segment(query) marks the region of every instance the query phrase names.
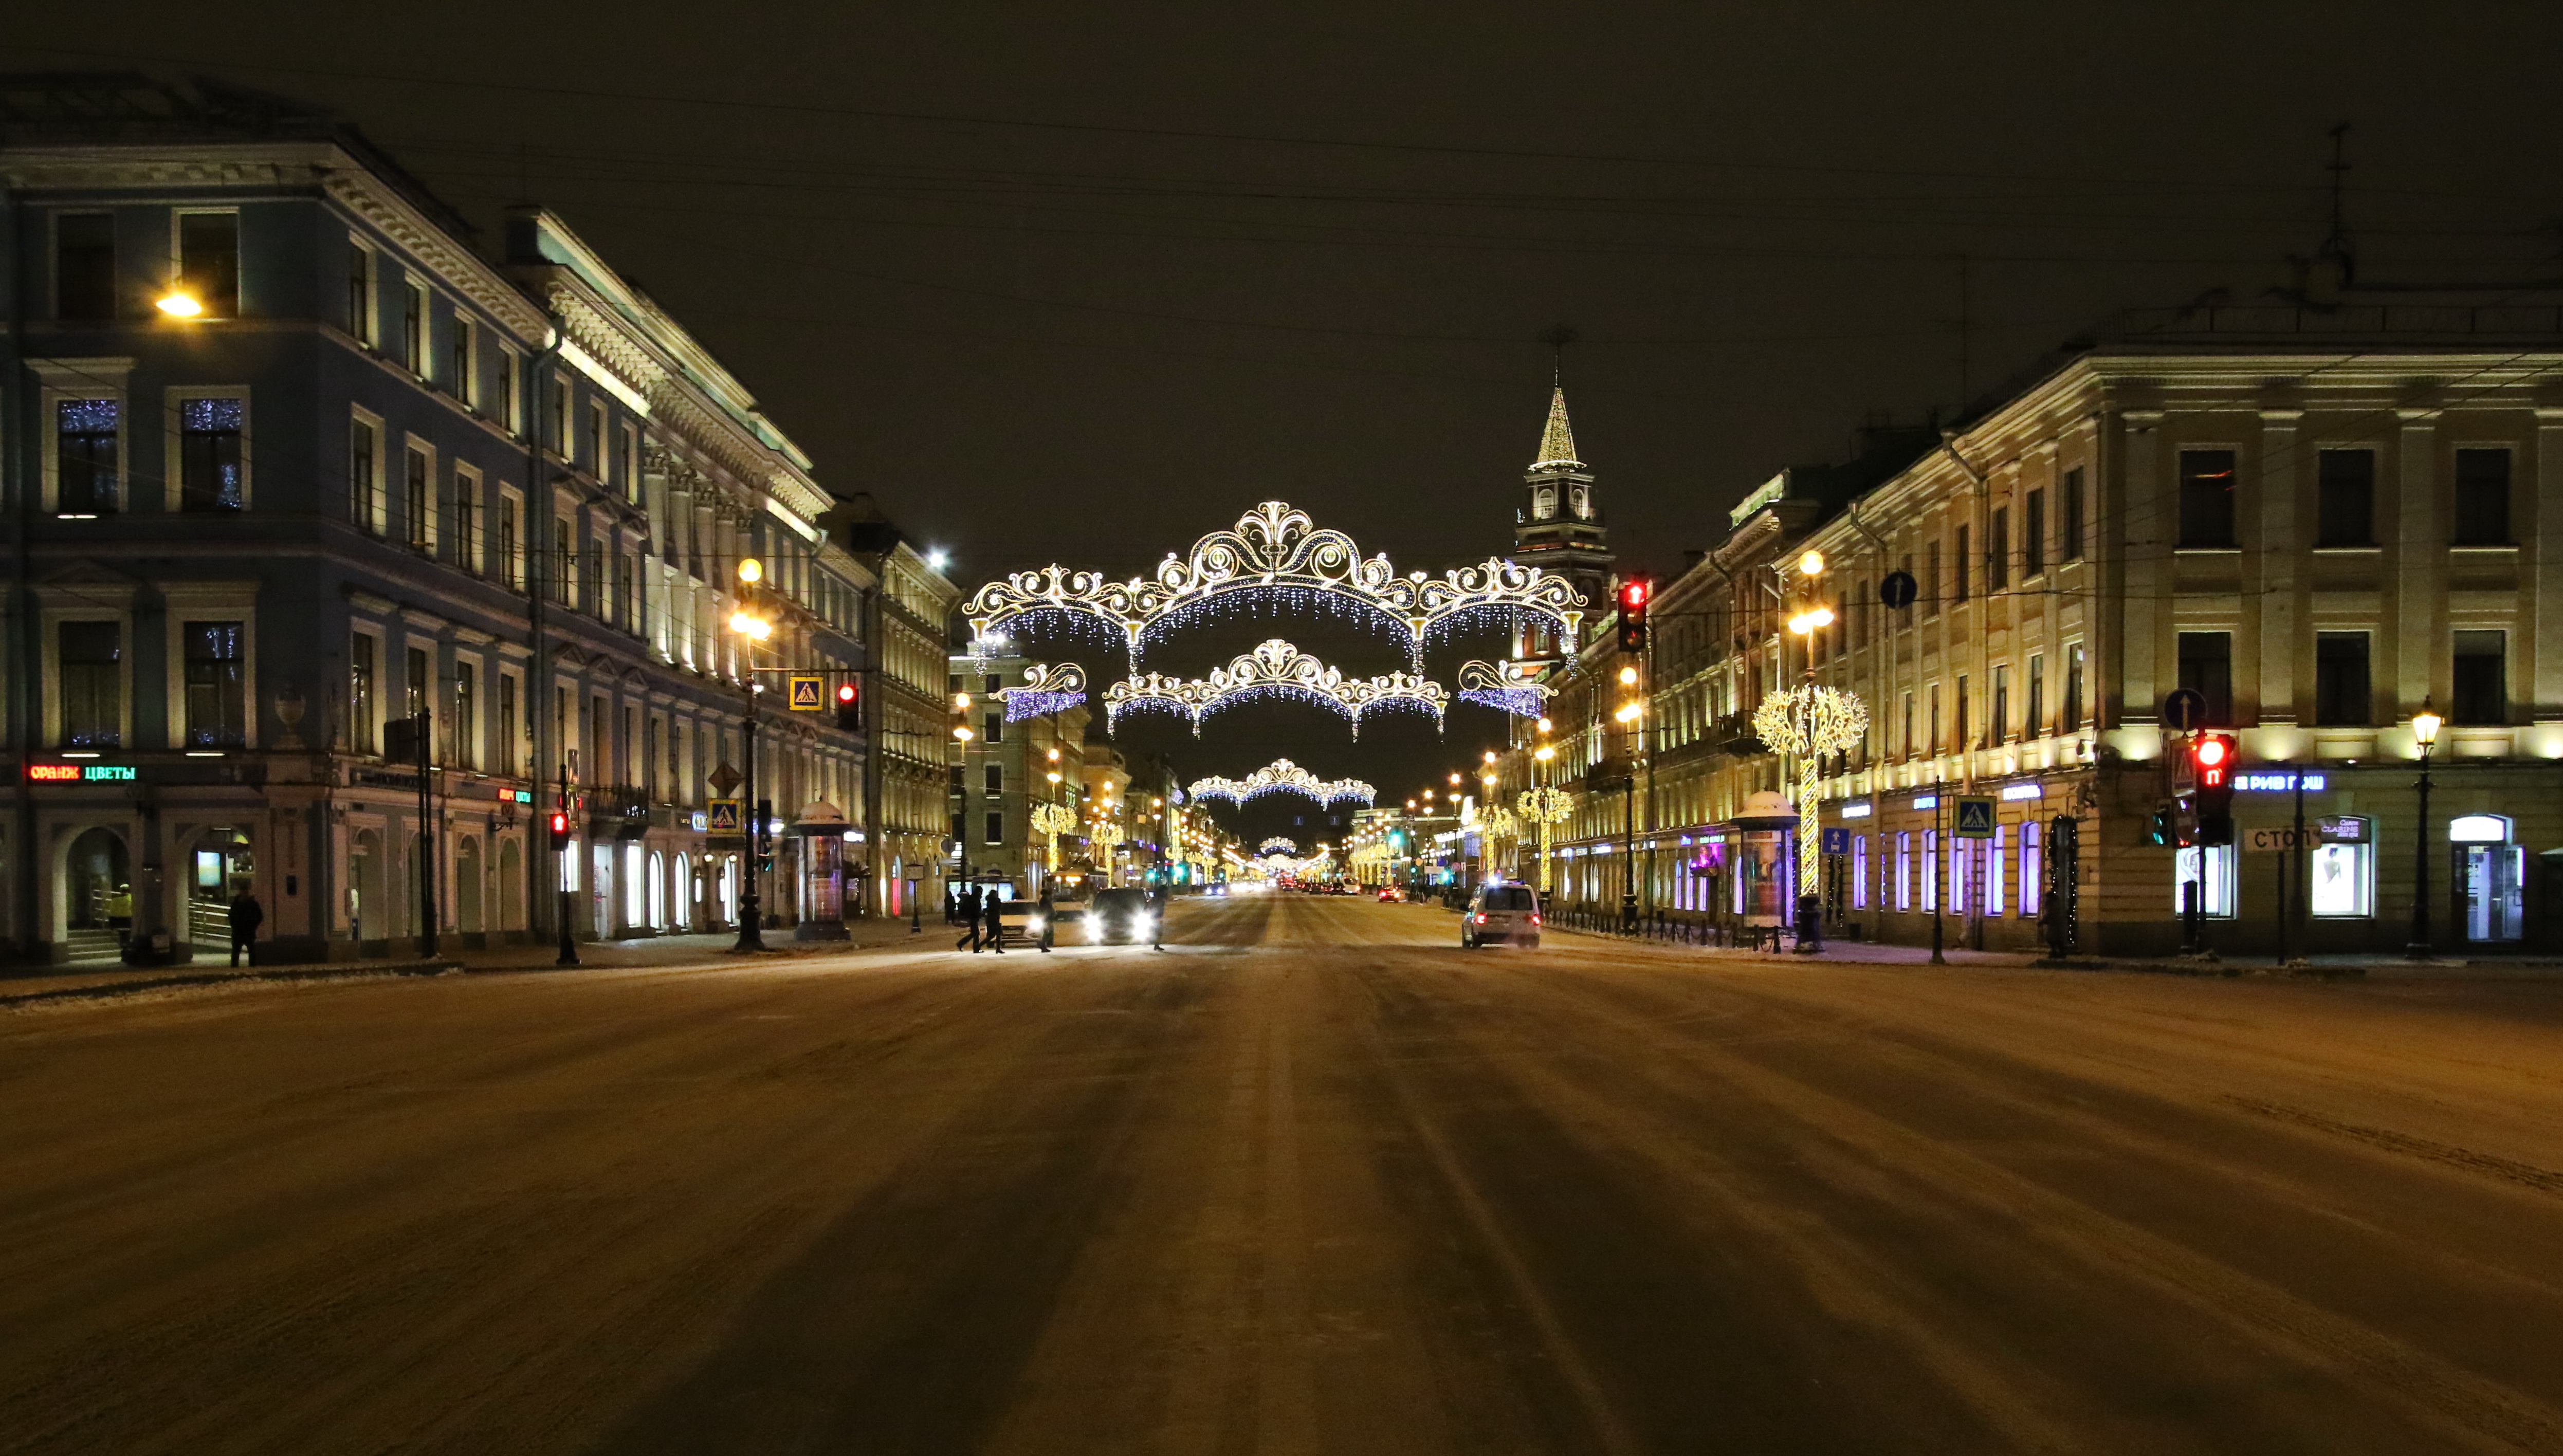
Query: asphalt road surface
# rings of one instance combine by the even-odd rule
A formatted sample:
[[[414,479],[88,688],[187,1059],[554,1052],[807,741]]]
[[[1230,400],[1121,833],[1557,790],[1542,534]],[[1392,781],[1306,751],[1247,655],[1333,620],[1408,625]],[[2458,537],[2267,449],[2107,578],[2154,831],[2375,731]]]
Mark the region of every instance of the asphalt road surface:
[[[1459,952],[1448,912],[1336,899],[1245,897],[1178,908],[1172,946],[997,956],[886,953],[718,970],[499,976],[260,989],[0,1015],[0,1451],[140,1453],[964,1453],[2563,1452],[2563,983],[2312,984],[1725,961],[1555,936],[1545,951]]]

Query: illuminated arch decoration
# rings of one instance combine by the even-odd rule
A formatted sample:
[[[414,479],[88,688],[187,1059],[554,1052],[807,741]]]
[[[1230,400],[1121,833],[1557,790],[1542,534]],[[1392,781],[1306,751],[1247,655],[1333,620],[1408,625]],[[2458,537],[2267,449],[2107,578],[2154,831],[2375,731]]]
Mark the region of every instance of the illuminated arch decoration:
[[[1539,717],[1554,689],[1545,683],[1527,678],[1521,665],[1510,660],[1491,663],[1479,658],[1464,662],[1459,670],[1457,699],[1523,717]]]
[[[1272,855],[1277,854],[1294,856],[1298,855],[1298,847],[1294,840],[1283,836],[1276,836],[1263,841],[1259,846],[1258,853],[1264,855]]]
[[[1027,668],[1022,683],[1000,689],[989,695],[1002,699],[1005,705],[1005,720],[1010,723],[1083,705],[1086,700],[1087,679],[1081,664],[1070,662],[1056,664],[1036,663]]]
[[[1193,800],[1225,799],[1239,807],[1272,793],[1295,793],[1316,801],[1321,807],[1346,802],[1367,806],[1375,801],[1376,790],[1370,783],[1352,779],[1320,780],[1285,757],[1255,771],[1243,780],[1214,777],[1195,781],[1189,788]]]
[[[1347,718],[1357,740],[1364,715],[1375,711],[1399,710],[1429,713],[1439,730],[1450,699],[1445,687],[1418,674],[1394,672],[1365,679],[1348,677],[1282,638],[1271,638],[1200,680],[1149,673],[1112,684],[1103,694],[1108,725],[1116,724],[1124,712],[1142,710],[1173,711],[1188,717],[1197,738],[1206,717],[1227,707],[1273,698],[1306,701],[1330,708]]]
[[[1099,573],[1054,565],[983,585],[966,608],[975,635],[983,638],[1008,625],[1057,626],[1096,625],[1119,634],[1134,669],[1147,642],[1164,629],[1192,619],[1215,604],[1234,601],[1265,616],[1277,607],[1322,610],[1339,607],[1395,627],[1402,636],[1412,664],[1420,666],[1424,644],[1442,632],[1493,618],[1508,624],[1525,614],[1547,619],[1572,640],[1586,601],[1565,578],[1498,557],[1432,577],[1419,570],[1401,575],[1384,553],[1365,557],[1348,534],[1315,527],[1308,514],[1280,501],[1266,501],[1240,517],[1235,526],[1199,537],[1186,557],[1170,553],[1153,575],[1116,582]]]

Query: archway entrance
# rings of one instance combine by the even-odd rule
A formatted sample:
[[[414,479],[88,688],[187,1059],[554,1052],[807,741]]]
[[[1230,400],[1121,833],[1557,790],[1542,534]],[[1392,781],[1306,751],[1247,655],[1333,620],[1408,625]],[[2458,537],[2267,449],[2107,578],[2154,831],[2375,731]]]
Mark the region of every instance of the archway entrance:
[[[114,830],[101,826],[86,830],[72,842],[65,865],[66,928],[75,931],[129,931],[131,920],[130,872],[124,840]]]
[[[236,895],[253,890],[254,862],[249,835],[231,826],[215,826],[201,831],[189,856],[186,923],[189,941],[198,946],[227,946],[230,938],[229,904]]]

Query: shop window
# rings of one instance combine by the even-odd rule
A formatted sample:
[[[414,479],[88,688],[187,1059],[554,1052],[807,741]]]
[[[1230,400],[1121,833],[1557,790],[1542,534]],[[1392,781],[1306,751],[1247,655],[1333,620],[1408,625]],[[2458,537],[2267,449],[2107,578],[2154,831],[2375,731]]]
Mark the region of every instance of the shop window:
[[[2172,891],[2172,906],[2176,915],[2183,908],[2183,887],[2194,881],[2201,882],[2202,913],[2209,918],[2230,918],[2234,915],[2236,850],[2232,845],[2184,847],[2176,851]]]
[[[2322,821],[2319,827],[2321,841],[2309,851],[2309,913],[2318,918],[2368,918],[2374,914],[2374,857],[2367,819],[2341,819]]]
[[[2005,913],[2005,841],[2006,829],[1998,824],[1990,840],[1984,841],[1982,851],[1985,867],[1984,912],[1987,916],[1999,917]]]
[[[2021,824],[2019,842],[2019,899],[2020,913],[2023,918],[2035,918],[2041,914],[2043,899],[2042,827],[2036,820]]]
[[[1869,904],[1869,835],[1863,834],[1854,837],[1852,843],[1852,873],[1851,896],[1853,909],[1867,909]]]
[[[1893,866],[1893,904],[1898,912],[1910,911],[1912,899],[1912,868],[1911,864],[1912,834],[1908,831],[1900,831],[1896,833]]]

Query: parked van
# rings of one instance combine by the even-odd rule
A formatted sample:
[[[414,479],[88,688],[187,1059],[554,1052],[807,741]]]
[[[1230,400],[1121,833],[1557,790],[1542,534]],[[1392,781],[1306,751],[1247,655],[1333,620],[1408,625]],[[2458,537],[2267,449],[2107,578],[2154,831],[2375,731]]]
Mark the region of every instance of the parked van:
[[[1511,943],[1535,948],[1539,945],[1542,917],[1536,892],[1526,884],[1489,882],[1479,885],[1462,915],[1461,946],[1473,949],[1481,945]]]

